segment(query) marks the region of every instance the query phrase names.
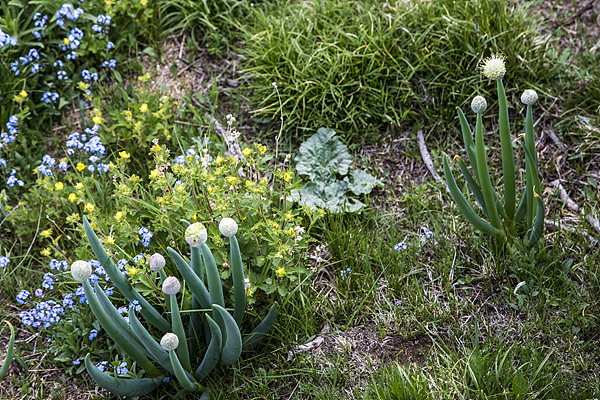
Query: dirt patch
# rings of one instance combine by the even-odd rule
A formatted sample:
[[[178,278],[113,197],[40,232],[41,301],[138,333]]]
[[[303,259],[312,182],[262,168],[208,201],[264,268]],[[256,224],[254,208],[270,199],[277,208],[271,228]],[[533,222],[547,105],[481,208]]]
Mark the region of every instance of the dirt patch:
[[[370,369],[375,365],[384,365],[394,362],[404,365],[408,363],[416,363],[423,366],[427,359],[427,355],[433,345],[432,339],[425,335],[418,334],[411,338],[406,338],[400,335],[392,334],[386,334],[381,340],[379,332],[363,325],[346,332],[326,332],[330,329],[327,323],[322,332],[311,341],[303,345],[293,346],[288,355],[288,361],[300,353],[308,354],[315,361],[321,361],[324,365],[342,355],[355,372]]]

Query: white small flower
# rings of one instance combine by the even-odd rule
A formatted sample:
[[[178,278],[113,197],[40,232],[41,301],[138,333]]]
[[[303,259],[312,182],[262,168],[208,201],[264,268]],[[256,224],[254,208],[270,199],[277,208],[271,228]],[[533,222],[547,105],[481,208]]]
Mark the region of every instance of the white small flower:
[[[235,235],[237,233],[238,229],[238,225],[234,219],[230,218],[224,218],[220,221],[219,228],[221,234],[227,237],[231,237]]]
[[[199,247],[206,242],[207,238],[207,230],[202,224],[197,222],[188,226],[185,232],[185,239],[188,244],[192,247]]]
[[[521,97],[521,101],[525,104],[528,105],[532,105],[537,102],[538,98],[538,96],[535,90],[534,90],[529,89],[524,91]]]
[[[162,338],[160,342],[161,347],[165,350],[167,351],[174,350],[178,347],[179,343],[179,339],[177,335],[169,332],[165,334]]]
[[[90,263],[86,261],[82,260],[76,260],[71,266],[71,272],[72,276],[76,281],[83,282],[90,277],[92,273],[92,269]]]
[[[481,65],[482,72],[488,79],[499,80],[503,78],[506,72],[506,67],[504,62],[505,58],[502,54],[496,53],[484,60],[482,67]]]
[[[162,285],[162,290],[165,295],[176,295],[179,291],[181,287],[181,285],[179,281],[176,277],[172,276],[168,276],[164,281]]]
[[[155,253],[150,257],[149,264],[151,271],[156,272],[164,268],[166,261],[164,257],[160,254],[159,253]]]
[[[471,107],[474,113],[479,114],[480,114],[484,113],[487,108],[487,102],[485,98],[481,96],[477,96],[472,100],[471,105]]]

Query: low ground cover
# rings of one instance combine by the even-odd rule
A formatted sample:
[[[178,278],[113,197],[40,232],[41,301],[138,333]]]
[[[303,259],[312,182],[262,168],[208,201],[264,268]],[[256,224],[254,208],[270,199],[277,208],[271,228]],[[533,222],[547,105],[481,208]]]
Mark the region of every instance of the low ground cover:
[[[504,1],[456,2],[279,2],[91,1],[74,5],[48,1],[31,4],[14,0],[2,7],[0,43],[2,146],[0,150],[0,266],[2,317],[16,326],[15,357],[0,384],[2,398],[112,398],[86,373],[86,355],[102,371],[121,379],[144,379],[153,375],[113,340],[90,309],[89,293],[68,271],[75,260],[90,261],[90,286],[98,286],[126,319],[140,307],[119,290],[89,244],[82,217],[87,218],[125,279],[170,322],[174,303],[165,304],[161,277],[150,258],[171,248],[195,265],[185,238],[186,223],[202,222],[220,276],[206,276],[211,296],[222,286],[224,306],[231,309],[245,291],[248,311],[238,330],[247,334],[264,319],[273,303],[278,302],[277,319],[263,343],[231,365],[220,365],[201,382],[213,399],[296,398],[316,399],[599,398],[600,270],[598,256],[598,135],[597,56],[592,46],[598,6],[533,3],[525,7]],[[432,179],[414,135],[423,131],[434,169],[441,174],[443,154],[468,159],[455,109],[460,105],[471,122],[470,100],[481,94],[488,101],[482,132],[492,185],[505,204],[496,90],[477,70],[485,57],[501,50],[506,58],[505,87],[516,162],[517,193],[536,193],[544,200],[544,232],[531,247],[507,245],[474,228],[456,206],[443,181]],[[532,112],[539,186],[528,188],[533,179],[517,134],[525,131],[526,107],[518,101],[524,89],[535,89],[540,98]],[[229,239],[218,226],[224,217],[235,219],[245,278],[244,291],[236,290]],[[359,213],[301,200],[311,172],[323,170],[332,176],[309,178],[325,182],[319,193],[340,205],[348,195]],[[299,143],[328,126],[344,140],[310,150],[323,168],[308,168]],[[164,271],[182,280],[176,304],[186,325],[198,307],[178,265],[168,259]],[[169,373],[160,388],[142,396],[148,399],[171,398],[186,387],[181,375]],[[457,186],[486,221],[467,183],[461,177]],[[153,340],[160,342],[163,332],[140,317]],[[351,171],[358,171],[369,190],[359,190]],[[3,355],[10,335],[5,323],[1,330]],[[209,341],[192,350],[192,358],[207,351]],[[330,182],[345,183],[344,191],[329,191]]]

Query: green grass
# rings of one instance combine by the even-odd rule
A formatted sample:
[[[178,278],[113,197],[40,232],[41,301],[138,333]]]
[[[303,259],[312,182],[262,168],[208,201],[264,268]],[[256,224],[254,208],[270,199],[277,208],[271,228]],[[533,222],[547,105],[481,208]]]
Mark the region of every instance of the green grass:
[[[253,99],[260,104],[254,113],[276,120],[280,113],[278,100],[269,84],[277,81],[283,102],[283,113],[290,128],[298,130],[327,126],[338,129],[353,141],[361,142],[366,137],[377,138],[383,126],[420,125],[432,127],[439,123],[448,123],[456,117],[455,107],[460,106],[476,94],[487,95],[494,87],[479,81],[478,67],[482,59],[496,52],[502,52],[507,58],[507,71],[506,81],[510,82],[509,96],[515,96],[526,88],[534,88],[548,97],[563,96],[555,89],[568,87],[570,76],[565,72],[567,60],[552,51],[552,37],[538,35],[539,24],[524,5],[516,6],[503,1],[456,2],[448,0],[424,2],[397,2],[387,3],[360,1],[345,2],[336,0],[305,3],[288,2],[257,7],[254,24],[245,27],[244,52],[247,58],[245,68],[254,88]]]

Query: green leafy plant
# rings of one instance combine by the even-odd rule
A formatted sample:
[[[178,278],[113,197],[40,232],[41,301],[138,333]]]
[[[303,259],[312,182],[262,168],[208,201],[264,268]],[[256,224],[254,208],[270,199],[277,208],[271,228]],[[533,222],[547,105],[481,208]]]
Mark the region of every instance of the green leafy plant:
[[[14,355],[14,345],[16,334],[15,330],[12,324],[8,321],[4,321],[9,327],[11,334],[9,342],[7,347],[7,351],[5,359],[3,364],[0,368],[0,380],[5,376],[9,369]]]
[[[365,171],[358,169],[351,170],[352,158],[347,147],[337,138],[334,130],[327,128],[320,128],[315,134],[304,142],[300,147],[299,153],[295,159],[297,172],[301,175],[307,176],[309,180],[301,189],[292,190],[292,198],[296,201],[311,208],[323,208],[333,212],[354,212],[363,208],[365,204],[355,198],[346,196],[349,190],[356,196],[369,194],[375,186],[383,186],[382,182]],[[338,175],[344,178],[339,180]]]
[[[527,230],[523,241],[527,248],[533,247],[542,236],[545,210],[543,201],[539,195],[542,191],[538,171],[538,162],[533,130],[532,107],[538,97],[534,90],[526,90],[520,99],[527,105],[524,141],[523,148],[526,159],[526,188],[517,209],[516,204],[516,187],[515,164],[509,125],[506,95],[502,79],[505,73],[504,57],[498,53],[486,60],[483,66],[483,72],[486,77],[496,81],[499,106],[499,131],[501,150],[502,167],[504,179],[504,205],[500,200],[491,183],[483,138],[482,114],[488,106],[485,98],[478,96],[473,99],[471,106],[477,117],[474,143],[471,130],[462,110],[458,108],[464,143],[473,174],[468,169],[459,156],[455,156],[464,177],[486,218],[481,218],[470,205],[457,185],[445,155],[443,159],[444,173],[449,190],[458,207],[472,225],[477,229],[496,238],[499,242],[513,244],[517,235],[517,224],[525,222]]]
[[[129,307],[129,321],[125,320],[97,284],[93,288],[88,279],[91,275],[91,265],[86,261],[81,260],[74,262],[70,270],[75,280],[82,282],[91,309],[100,324],[121,350],[148,374],[148,378],[127,379],[108,375],[92,363],[89,354],[85,360],[86,369],[97,384],[112,393],[124,396],[139,396],[149,393],[161,384],[167,375],[174,376],[183,388],[178,395],[198,391],[204,392],[201,398],[208,398],[208,391],[200,383],[218,364],[231,365],[237,362],[243,351],[250,351],[263,339],[271,328],[277,313],[277,303],[273,304],[263,321],[243,340],[240,331],[246,304],[246,289],[241,255],[236,236],[238,225],[232,218],[224,218],[219,225],[220,232],[229,238],[235,300],[232,314],[225,309],[222,283],[212,253],[206,244],[207,231],[201,223],[187,224],[186,239],[191,249],[191,259],[189,264],[177,251],[168,248],[169,255],[191,293],[191,299],[178,302],[177,295],[182,287],[179,280],[173,276],[168,277],[164,269],[166,262],[163,256],[157,253],[152,256],[149,263],[152,271],[159,274],[167,309],[171,314],[170,323],[133,287],[125,275],[120,272],[102,245],[86,218],[84,216],[84,228],[92,250],[117,289],[131,302],[137,301],[141,307],[140,313],[158,330],[165,333],[159,343],[141,323],[136,315],[134,304]],[[193,356],[197,353],[189,350],[198,344],[202,331],[208,344],[204,357],[194,371],[192,367]],[[179,304],[188,305],[189,325],[188,336],[184,328]],[[190,294],[184,291],[183,297]]]

